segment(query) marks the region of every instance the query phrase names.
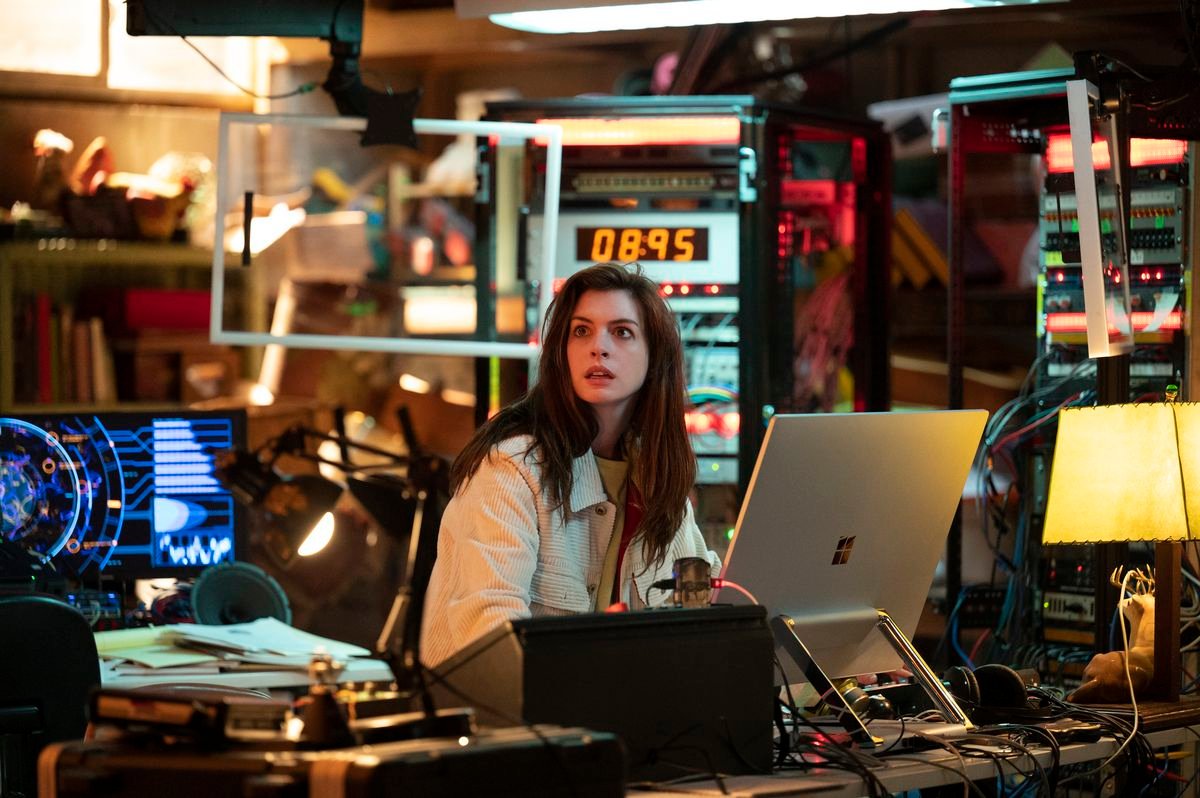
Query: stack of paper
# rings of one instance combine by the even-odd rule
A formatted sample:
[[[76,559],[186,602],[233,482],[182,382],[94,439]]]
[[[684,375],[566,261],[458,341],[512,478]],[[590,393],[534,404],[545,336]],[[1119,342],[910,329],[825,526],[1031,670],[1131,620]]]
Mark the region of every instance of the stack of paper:
[[[167,631],[175,627],[163,626],[124,629],[96,632],[95,637],[99,656],[103,659],[130,661],[147,668],[161,668],[187,666],[210,663],[217,664],[220,658],[211,654],[179,647],[166,638]]]
[[[263,618],[248,623],[224,625],[181,624],[153,627],[97,632],[95,636],[99,655],[104,659],[124,661],[148,669],[171,668],[186,669],[190,673],[242,668],[306,668],[315,653],[327,653],[337,660],[370,656],[371,652],[363,647],[310,634],[272,618]]]

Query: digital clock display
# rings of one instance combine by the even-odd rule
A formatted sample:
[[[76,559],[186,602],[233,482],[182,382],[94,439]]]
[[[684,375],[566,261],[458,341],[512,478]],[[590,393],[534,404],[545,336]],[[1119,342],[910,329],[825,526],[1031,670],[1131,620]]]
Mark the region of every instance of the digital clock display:
[[[709,230],[705,227],[584,227],[576,229],[576,259],[582,261],[600,262],[663,261],[684,262],[707,261],[709,257]]]

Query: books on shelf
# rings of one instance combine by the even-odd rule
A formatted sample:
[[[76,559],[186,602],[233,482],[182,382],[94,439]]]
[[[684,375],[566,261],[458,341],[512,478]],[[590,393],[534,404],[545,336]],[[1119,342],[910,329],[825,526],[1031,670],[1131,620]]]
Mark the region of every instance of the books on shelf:
[[[241,376],[241,358],[231,347],[215,345],[208,341],[209,292],[201,290],[126,288],[82,292],[69,301],[59,299],[47,290],[19,296],[14,304],[13,337],[13,401],[18,404],[111,404],[119,401],[190,402],[208,398],[228,389]]]
[[[57,403],[112,403],[118,400],[112,352],[103,320],[96,316],[84,316],[73,303],[57,302],[47,293],[40,292],[29,297],[17,308],[14,329],[14,402],[46,405]]]
[[[42,403],[50,403],[56,401],[54,393],[55,357],[54,346],[56,338],[54,334],[52,301],[48,294],[40,293],[34,297],[34,332],[36,336],[32,343],[36,352],[36,400]]]
[[[72,348],[70,352],[88,353],[86,357],[72,358],[69,352],[66,361],[70,366],[73,377],[73,400],[83,403],[89,403],[93,401],[93,382],[91,356],[92,349],[91,338],[91,326],[89,322],[84,320],[74,320],[72,330]]]
[[[116,380],[112,352],[105,331],[103,320],[98,317],[90,317],[89,322],[90,359],[91,367],[93,401],[97,403],[112,403],[117,401]],[[78,360],[85,356],[77,352],[73,356]]]

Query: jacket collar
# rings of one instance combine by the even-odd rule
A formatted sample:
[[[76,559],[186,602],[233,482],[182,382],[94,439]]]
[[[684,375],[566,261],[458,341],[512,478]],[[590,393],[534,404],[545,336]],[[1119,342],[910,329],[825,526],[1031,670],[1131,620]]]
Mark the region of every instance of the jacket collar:
[[[570,512],[576,512],[608,500],[593,452],[589,450],[579,457],[575,458],[572,464],[572,472],[573,482],[569,505]]]

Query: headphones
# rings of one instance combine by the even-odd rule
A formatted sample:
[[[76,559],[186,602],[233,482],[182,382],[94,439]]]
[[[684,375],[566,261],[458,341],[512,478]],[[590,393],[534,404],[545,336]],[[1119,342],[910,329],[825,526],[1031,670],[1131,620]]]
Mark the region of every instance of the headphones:
[[[973,670],[963,666],[953,666],[943,675],[943,682],[953,696],[964,704],[964,709],[973,721],[986,724],[995,723],[1036,723],[1051,717],[1051,710],[1046,710],[1030,705],[1027,694],[1027,683],[1025,678],[1015,670],[1005,665],[992,663],[979,666]]]

